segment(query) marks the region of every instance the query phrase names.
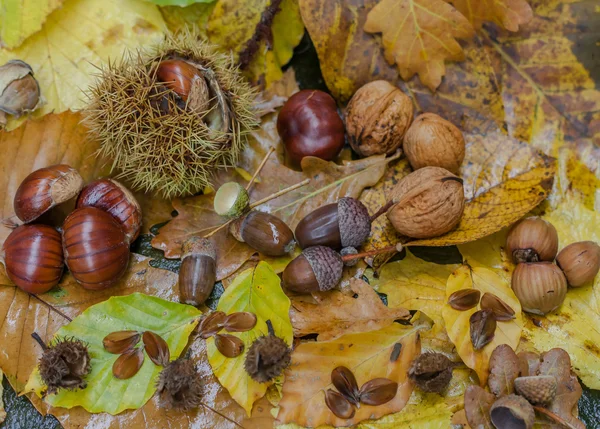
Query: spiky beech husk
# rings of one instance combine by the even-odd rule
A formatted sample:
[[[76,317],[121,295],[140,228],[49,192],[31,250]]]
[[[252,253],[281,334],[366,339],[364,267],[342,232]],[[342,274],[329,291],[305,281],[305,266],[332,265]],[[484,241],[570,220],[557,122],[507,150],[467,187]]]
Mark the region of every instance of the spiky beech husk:
[[[255,340],[250,347],[246,356],[244,366],[246,371],[252,379],[260,383],[265,383],[281,375],[284,369],[288,367],[291,361],[291,350],[284,340],[274,335],[269,335],[260,337]]]
[[[100,155],[113,159],[113,167],[120,171],[119,177],[128,180],[134,189],[158,192],[168,198],[195,193],[209,186],[216,169],[234,165],[246,141],[247,133],[259,124],[251,109],[256,93],[243,78],[235,66],[231,56],[216,52],[213,46],[199,39],[196,34],[185,31],[174,35],[168,35],[162,43],[147,51],[131,52],[118,62],[110,64],[102,69],[98,81],[88,92],[89,101],[85,121],[92,133],[101,143]],[[182,60],[196,68],[206,84],[208,100],[194,103],[185,100],[157,79],[157,71],[160,63],[167,60]]]
[[[42,380],[47,386],[47,393],[51,394],[55,393],[60,389],[74,390],[78,389],[82,389],[86,387],[85,378],[91,370],[90,356],[87,347],[82,341],[71,338],[64,338],[56,341],[45,350],[39,362],[39,369]]]
[[[192,361],[188,359],[181,358],[169,363],[160,373],[157,383],[157,389],[161,406],[186,411],[197,407],[201,404],[202,396],[202,386],[201,377]]]

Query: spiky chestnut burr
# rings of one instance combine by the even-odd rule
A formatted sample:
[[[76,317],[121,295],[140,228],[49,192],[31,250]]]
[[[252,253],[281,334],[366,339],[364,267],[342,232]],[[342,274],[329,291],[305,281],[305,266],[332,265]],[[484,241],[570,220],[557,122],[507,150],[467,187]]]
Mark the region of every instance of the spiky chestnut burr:
[[[284,369],[288,367],[291,361],[291,350],[284,340],[277,336],[275,334],[271,321],[267,320],[267,324],[269,335],[257,338],[252,344],[247,352],[244,364],[245,369],[252,379],[260,383],[265,383],[281,375]]]
[[[183,32],[169,36],[162,43],[148,51],[132,53],[119,62],[110,64],[103,68],[98,83],[89,90],[89,105],[86,110],[86,122],[91,132],[101,143],[100,154],[113,159],[113,167],[120,171],[119,177],[128,178],[134,188],[157,192],[168,198],[195,193],[210,185],[212,176],[218,169],[235,164],[245,143],[248,132],[257,126],[258,121],[251,109],[255,92],[243,78],[235,66],[231,56],[217,52],[213,46],[198,39],[196,34]]]

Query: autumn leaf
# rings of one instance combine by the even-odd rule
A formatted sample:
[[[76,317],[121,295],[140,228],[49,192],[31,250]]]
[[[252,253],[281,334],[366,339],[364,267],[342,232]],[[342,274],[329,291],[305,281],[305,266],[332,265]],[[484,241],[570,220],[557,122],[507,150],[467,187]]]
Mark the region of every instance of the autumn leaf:
[[[405,406],[413,390],[413,384],[408,380],[407,373],[410,363],[420,351],[419,331],[428,329],[431,324],[419,318],[413,325],[405,326],[395,323],[377,331],[349,334],[332,341],[322,342],[305,342],[297,346],[292,355],[292,362],[286,373],[286,382],[283,386],[283,396],[279,404],[278,422],[283,423],[293,422],[301,426],[316,427],[325,424],[336,426],[346,426],[355,424],[368,418],[375,419],[400,410]],[[331,387],[331,371],[338,366],[346,366],[354,373],[359,386],[373,378],[382,377],[392,379],[398,383],[398,391],[393,400],[385,404],[375,407],[362,404],[352,419],[344,420],[336,417],[325,404],[324,391]],[[399,341],[402,345],[400,355],[396,361],[389,360],[394,346]]]
[[[290,310],[290,316],[294,330],[294,336],[299,337],[309,334],[318,333],[317,341],[331,341],[345,334],[375,331],[391,324],[396,320],[409,319],[411,314],[403,307],[390,308],[384,305],[371,286],[362,280],[353,278],[350,282],[350,287],[356,296],[348,296],[339,291],[334,290],[320,294],[313,294],[314,302],[308,302],[300,297],[292,298],[292,306]]]
[[[417,72],[423,84],[433,91],[440,85],[445,69],[445,60],[461,61],[465,59],[465,55],[457,39],[467,39],[475,34],[468,20],[450,5],[441,0],[382,0],[370,11],[364,26],[365,32],[382,34],[386,60],[391,64],[396,63],[403,79],[408,80]]]
[[[490,409],[496,399],[496,397],[481,387],[476,385],[470,385],[465,392],[465,410],[466,418],[470,426],[479,429],[494,429],[495,426],[491,423],[490,416]]]
[[[106,412],[115,416],[125,410],[139,408],[152,397],[156,389],[156,378],[162,368],[147,358],[137,373],[127,380],[121,380],[114,377],[112,367],[118,356],[105,350],[103,346],[103,338],[112,332],[128,330],[134,330],[139,332],[150,331],[160,335],[167,343],[172,360],[177,359],[187,345],[189,336],[199,322],[201,312],[192,306],[180,304],[139,293],[134,293],[123,297],[117,296],[89,307],[68,324],[62,327],[55,333],[53,338],[75,338],[86,343],[91,357],[91,371],[86,378],[88,387],[76,391],[60,390],[57,394],[45,395],[44,400],[55,407],[71,408],[80,406],[90,413]],[[34,392],[41,397],[44,386],[37,368],[31,374],[25,392]]]
[[[244,363],[247,350],[256,339],[263,335],[268,335],[266,321],[270,320],[273,326],[275,334],[291,346],[293,338],[292,328],[289,317],[289,311],[290,301],[281,288],[281,280],[268,264],[261,262],[256,268],[247,270],[239,274],[219,299],[217,310],[230,314],[234,312],[248,311],[255,314],[257,318],[256,326],[252,330],[238,333],[231,333],[244,341],[245,352],[234,358],[227,358],[216,349],[213,336],[207,340],[207,346],[208,360],[216,376],[222,385],[227,389],[234,400],[244,408],[249,416],[254,402],[266,394],[269,383],[259,383],[253,380],[244,369]]]
[[[62,5],[63,0],[39,0],[31,2],[6,2],[0,10],[0,47],[11,49],[18,47],[26,38],[40,30],[48,15],[54,10]]]
[[[4,408],[3,395],[3,388],[1,380],[0,383],[0,424],[4,421],[6,417],[6,413]],[[3,378],[3,373],[0,369],[0,380],[4,379]]]
[[[533,12],[526,0],[448,0],[452,5],[468,19],[476,30],[480,29],[485,21],[493,22],[510,31],[515,32],[519,30],[519,26],[526,24],[533,18]]]
[[[456,310],[446,303],[442,313],[448,335],[456,347],[459,355],[465,364],[477,373],[481,386],[486,384],[489,373],[489,357],[499,344],[507,344],[514,350],[518,347],[524,322],[521,313],[521,304],[514,294],[507,281],[494,272],[484,268],[472,268],[467,265],[463,265],[454,272],[448,279],[446,289],[446,298],[456,291],[464,289],[474,289],[479,290],[481,294],[490,293],[495,295],[515,311],[515,318],[507,321],[498,321],[493,340],[479,350],[475,350],[471,341],[469,320],[472,314],[481,309],[479,305],[466,311]]]
[[[198,3],[212,3],[216,0],[145,0],[151,2],[159,6],[175,6],[184,7],[192,5]]]
[[[29,38],[16,49],[9,51],[5,49],[0,50],[0,65],[13,58],[19,58],[31,66],[39,83],[42,95],[47,103],[34,114],[38,117],[47,114],[79,109],[85,105],[85,98],[82,93],[94,79],[97,68],[109,59],[116,60],[122,56],[125,48],[132,48],[157,42],[163,38],[164,22],[156,6],[142,0],[72,0],[49,15],[42,29]],[[8,125],[9,130],[23,121],[11,120]],[[90,20],[100,20],[101,24],[90,25]]]

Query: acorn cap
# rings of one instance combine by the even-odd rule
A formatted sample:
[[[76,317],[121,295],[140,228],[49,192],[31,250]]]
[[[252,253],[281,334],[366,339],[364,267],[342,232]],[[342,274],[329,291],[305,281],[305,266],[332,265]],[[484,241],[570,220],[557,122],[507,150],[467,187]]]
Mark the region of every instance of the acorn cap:
[[[236,218],[242,215],[247,209],[249,201],[249,196],[247,190],[237,182],[227,182],[218,189],[215,195],[213,204],[215,212],[219,215],[230,218]]]
[[[535,418],[535,413],[531,404],[523,397],[512,394],[499,398],[492,406],[490,412],[491,421],[497,429],[532,429]]]
[[[318,283],[320,291],[326,291],[331,289],[337,285],[341,279],[344,266],[340,255],[330,248],[322,246],[316,246],[305,249],[302,253],[310,264]]]
[[[367,208],[359,201],[353,198],[347,197],[343,197],[338,200],[338,209],[339,225],[342,247],[360,247],[368,237],[371,229],[371,220]]]
[[[358,254],[358,250],[356,248],[352,247],[345,247],[340,251],[340,255],[343,256],[350,255],[354,255]],[[360,258],[355,258],[357,259],[350,259],[346,261],[344,261],[344,265],[348,267],[353,266],[354,266],[359,262]]]
[[[532,405],[548,405],[553,401],[556,394],[557,385],[557,381],[555,377],[550,375],[541,375],[539,376],[529,376],[516,378],[514,382],[515,388],[517,393],[527,399]]]
[[[193,236],[187,240],[183,243],[182,248],[183,253],[181,258],[182,260],[189,256],[194,255],[200,255],[207,256],[211,258],[216,261],[216,250],[212,242],[205,238]]]

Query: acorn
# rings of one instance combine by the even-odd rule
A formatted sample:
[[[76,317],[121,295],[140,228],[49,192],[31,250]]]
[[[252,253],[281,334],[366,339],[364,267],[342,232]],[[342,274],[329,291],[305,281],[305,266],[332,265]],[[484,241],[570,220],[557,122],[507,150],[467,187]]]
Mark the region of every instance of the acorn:
[[[0,129],[4,127],[7,123],[6,114],[12,115],[18,118],[23,114],[33,111],[41,105],[41,98],[39,85],[33,74],[32,68],[26,63],[20,60],[12,60],[0,67]]]
[[[247,191],[243,186],[236,182],[228,182],[220,186],[215,195],[213,202],[214,210],[218,215],[230,218],[237,218],[244,214],[248,210],[249,200],[249,195]]]
[[[490,417],[491,421],[497,429],[532,429],[535,418],[535,413],[531,404],[523,397],[512,394],[504,396],[495,401],[490,410]]]
[[[600,269],[600,246],[594,242],[590,241],[583,241],[570,244],[560,251],[556,259],[557,264],[565,274],[568,284],[573,287],[579,287],[593,282],[594,279]]]
[[[138,237],[142,223],[142,214],[140,205],[133,195],[127,188],[117,181],[112,179],[100,179],[90,183],[82,189],[77,200],[76,207],[95,207],[103,210],[107,212],[117,219],[123,228],[126,234],[127,240],[131,243]]]
[[[315,210],[303,218],[298,224],[295,231],[296,240],[302,249],[313,246],[325,246],[336,250],[347,247],[360,247],[370,234],[371,226],[371,220],[367,208],[358,200],[348,197],[342,197],[335,203],[323,206]]]
[[[163,369],[159,375],[157,383],[157,390],[159,398],[159,402],[162,407],[185,411],[198,407],[202,401],[202,382],[200,374],[198,373],[194,364],[191,360],[180,358],[171,362]]]
[[[431,392],[440,393],[444,391],[449,384],[452,378],[453,363],[443,354],[435,352],[424,352],[414,359],[409,369],[408,374],[411,381],[421,390],[425,392]]]
[[[181,265],[179,273],[179,281],[180,301],[184,303],[196,306],[203,304],[212,292],[216,279],[216,251],[214,245],[210,240],[203,238],[194,236],[185,241],[182,247],[183,252]]]
[[[281,375],[291,362],[291,350],[284,340],[275,335],[271,320],[266,321],[269,333],[267,336],[262,336],[256,339],[249,348],[245,358],[244,367],[246,371],[254,381],[261,383],[268,382]]]
[[[301,254],[289,263],[284,270],[282,277],[284,286],[292,291],[300,293],[321,292],[329,290],[336,286],[341,279],[344,265],[341,256],[336,252],[328,247],[320,246],[315,246],[304,249]]]
[[[64,267],[64,260],[61,236],[54,228],[44,225],[31,224],[20,226],[13,230],[4,243],[3,247],[5,254],[5,264],[7,275],[19,288],[28,293],[39,294],[46,292],[59,283]]]
[[[246,215],[233,222],[230,226],[230,232],[239,242],[244,242],[260,253],[269,256],[282,256],[291,252],[295,246],[294,236],[287,224],[277,217],[271,214],[257,210],[253,210]]]
[[[535,263],[519,263],[512,274],[512,289],[519,300],[524,311],[535,314],[543,315],[557,309],[563,302],[565,298],[567,290],[567,281],[565,276],[558,266],[550,262],[539,262]]]
[[[25,223],[31,222],[55,206],[65,202],[76,196],[83,187],[83,180],[79,173],[73,168],[67,165],[61,164],[38,169],[27,176],[21,183],[15,194],[14,201],[14,211],[18,218]]]
[[[512,258],[515,263],[528,262],[553,261],[556,256],[558,249],[558,235],[554,226],[547,221],[539,217],[527,217],[513,226],[509,232],[507,237],[506,248],[507,252]]]
[[[556,377],[549,375],[540,375],[538,376],[531,376],[519,377],[515,379],[514,384],[516,392],[534,405],[547,406],[554,400],[557,388],[557,382]]]
[[[102,210],[92,207],[84,207],[75,210],[65,219],[62,236],[65,261],[76,281],[87,290],[99,290],[107,288],[117,282],[125,273],[129,259],[129,244],[122,226],[113,216]]]

